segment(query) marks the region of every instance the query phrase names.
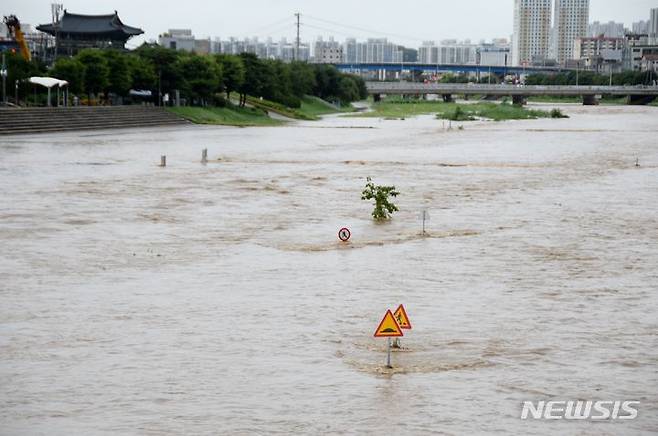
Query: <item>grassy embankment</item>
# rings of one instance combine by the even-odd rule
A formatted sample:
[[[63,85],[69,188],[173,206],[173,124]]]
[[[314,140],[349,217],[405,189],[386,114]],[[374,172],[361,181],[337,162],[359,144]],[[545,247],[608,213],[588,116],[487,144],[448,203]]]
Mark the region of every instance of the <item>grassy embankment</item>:
[[[175,114],[197,124],[204,124],[225,125],[246,127],[247,126],[273,126],[282,124],[284,122],[270,118],[264,111],[254,108],[240,108],[232,105],[225,107],[172,107],[167,109]]]
[[[338,109],[329,103],[312,96],[307,96],[302,99],[302,104],[300,108],[293,109],[274,102],[248,97],[247,102],[250,107],[241,108],[232,103],[225,107],[173,107],[167,109],[176,114],[198,124],[207,124],[241,126],[274,126],[284,124],[284,121],[273,119],[267,115],[268,110],[290,118],[304,120],[319,120],[321,115],[342,112],[350,112],[355,110],[351,107]]]
[[[472,121],[478,119],[488,119],[496,121],[547,118],[560,118],[565,116],[557,110],[550,111],[531,109],[506,103],[493,103],[489,102],[462,104],[437,101],[407,100],[391,99],[375,103],[372,107],[373,111],[356,114],[352,116],[365,117],[398,118],[403,118],[426,114],[436,114],[436,118],[457,121]]]
[[[354,109],[350,106],[342,108],[337,108],[331,104],[319,98],[312,96],[305,96],[302,100],[300,108],[290,108],[278,103],[267,100],[247,97],[247,102],[252,105],[267,111],[271,111],[290,118],[302,120],[319,120],[321,115],[344,112],[352,112]]]

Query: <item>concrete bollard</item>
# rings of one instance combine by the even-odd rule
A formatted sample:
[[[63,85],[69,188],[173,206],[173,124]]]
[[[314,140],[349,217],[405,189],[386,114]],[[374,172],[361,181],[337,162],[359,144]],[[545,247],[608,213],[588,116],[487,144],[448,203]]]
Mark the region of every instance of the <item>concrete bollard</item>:
[[[201,162],[202,164],[206,164],[207,163],[207,159],[208,151],[207,149],[203,149],[202,152]]]
[[[161,167],[166,167],[166,155],[162,155],[161,157],[160,166]]]

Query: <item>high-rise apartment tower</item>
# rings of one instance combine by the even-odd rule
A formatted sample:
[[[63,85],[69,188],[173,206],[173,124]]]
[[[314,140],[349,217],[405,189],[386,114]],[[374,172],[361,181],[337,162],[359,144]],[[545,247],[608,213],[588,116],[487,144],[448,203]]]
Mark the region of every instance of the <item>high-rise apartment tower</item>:
[[[549,39],[551,28],[551,0],[515,0],[514,5],[514,32],[512,46],[512,61],[513,65],[528,65],[532,63],[538,63],[547,58],[549,47]]]
[[[555,0],[554,9],[554,52],[558,64],[563,64],[568,60],[573,59],[574,42],[576,39],[586,37],[588,33],[589,13],[589,0]]]

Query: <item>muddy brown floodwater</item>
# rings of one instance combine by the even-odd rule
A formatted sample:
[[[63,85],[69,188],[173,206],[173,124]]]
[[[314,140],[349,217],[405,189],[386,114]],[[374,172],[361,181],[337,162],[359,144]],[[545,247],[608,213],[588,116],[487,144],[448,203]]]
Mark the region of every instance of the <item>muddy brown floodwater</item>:
[[[397,121],[333,117],[276,128],[189,127],[0,137],[0,433],[10,435],[351,433],[356,434],[648,434],[658,430],[658,107],[589,107],[563,106],[571,119],[467,123],[464,130],[447,131],[429,116]],[[520,420],[523,400],[640,400],[637,420],[607,422]],[[385,339],[373,339],[373,332],[385,311],[403,302],[414,327],[402,340],[403,349],[393,353],[393,370],[385,368]],[[400,211],[390,223],[375,225],[359,195],[368,175],[378,183],[398,186]],[[429,210],[428,236],[421,237],[420,210]],[[351,242],[342,245],[336,235],[341,226],[351,229]],[[201,149],[208,148],[210,163],[200,165]],[[167,155],[168,167],[159,169],[160,155]]]

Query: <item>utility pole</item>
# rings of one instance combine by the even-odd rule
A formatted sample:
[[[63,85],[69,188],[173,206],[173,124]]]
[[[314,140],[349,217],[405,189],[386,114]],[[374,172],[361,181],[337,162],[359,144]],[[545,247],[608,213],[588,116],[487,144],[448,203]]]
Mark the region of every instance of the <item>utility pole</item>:
[[[293,60],[301,60],[299,59],[300,47],[300,13],[295,13],[296,21],[296,48],[295,52],[293,56]]]

